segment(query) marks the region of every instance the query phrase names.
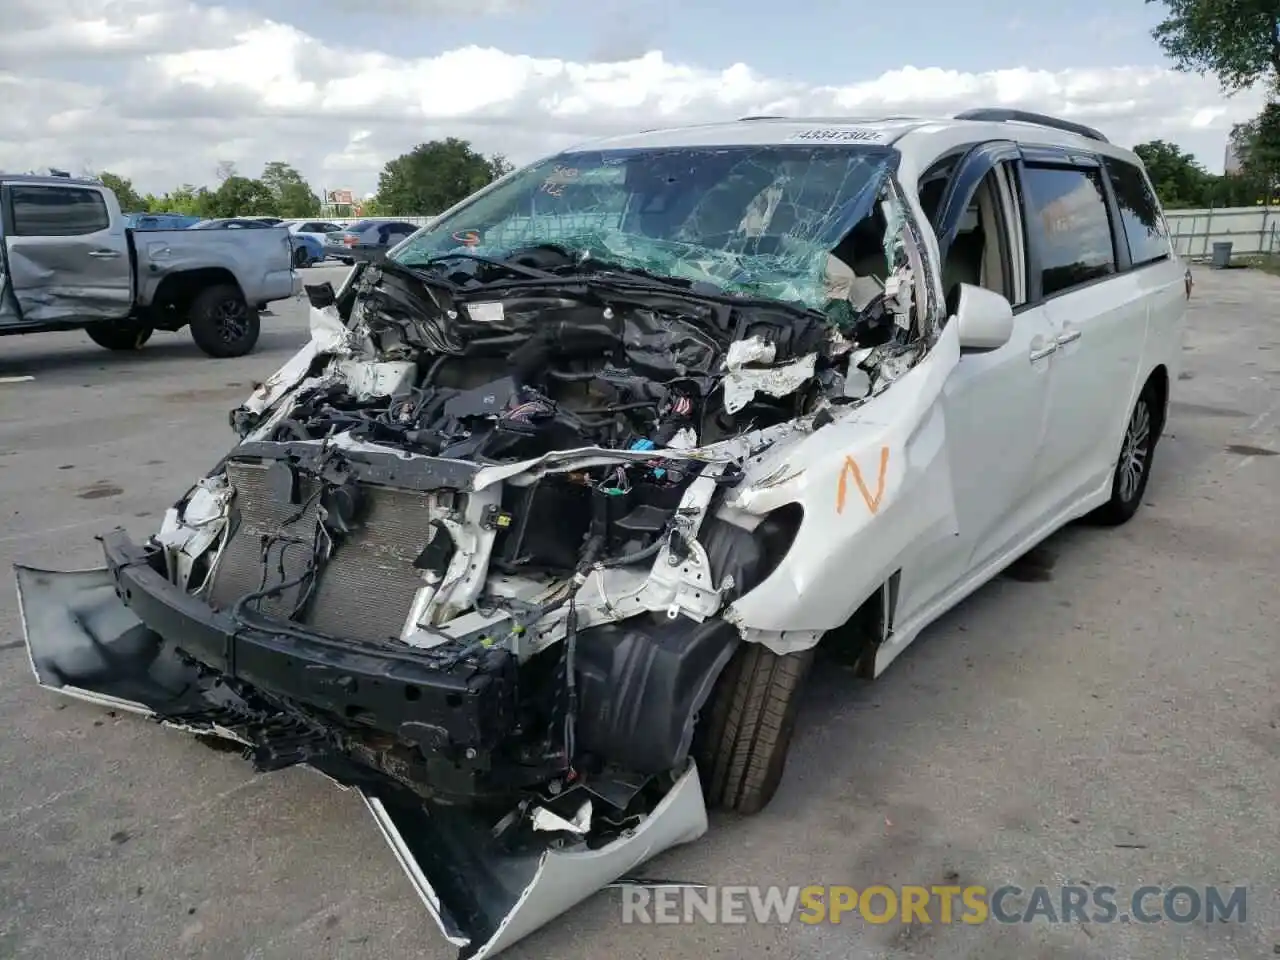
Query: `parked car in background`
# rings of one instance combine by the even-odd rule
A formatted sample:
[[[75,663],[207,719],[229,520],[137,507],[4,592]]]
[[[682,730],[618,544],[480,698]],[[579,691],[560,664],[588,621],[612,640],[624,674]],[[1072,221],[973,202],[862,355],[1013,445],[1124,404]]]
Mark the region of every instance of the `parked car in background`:
[[[345,264],[350,265],[358,261],[378,260],[387,250],[419,229],[417,225],[405,221],[390,219],[366,219],[326,235],[325,249],[328,256],[335,257]]]
[[[322,238],[310,233],[291,233],[291,239],[293,246],[293,263],[296,268],[308,267],[316,263],[323,262],[326,258],[325,244]]]
[[[188,229],[214,230],[233,229],[266,229],[273,225],[254,218],[212,218],[198,221],[192,225]]]
[[[127,228],[135,230],[156,230],[185,229],[201,221],[199,216],[165,213],[131,213],[125,215],[125,224]]]
[[[300,293],[301,279],[292,268],[292,238],[285,230],[260,224],[250,235],[230,236],[216,230],[130,230],[114,193],[99,181],[60,177],[0,176],[0,335],[82,328],[100,347],[123,351],[139,349],[156,330],[176,331],[187,325],[196,344],[212,357],[238,357],[251,351],[259,338],[261,305]]]
[[[309,239],[304,245],[311,256],[311,263],[323,261],[329,254],[326,248],[326,236],[330,233],[343,231],[343,225],[323,220],[293,219],[285,221],[283,225],[296,237]],[[319,253],[315,253],[317,246]],[[314,241],[314,246],[310,241]]]
[[[294,219],[285,221],[285,225],[290,232],[296,235],[302,234],[314,236],[323,243],[327,234],[341,232],[345,227],[341,224],[323,220]]]

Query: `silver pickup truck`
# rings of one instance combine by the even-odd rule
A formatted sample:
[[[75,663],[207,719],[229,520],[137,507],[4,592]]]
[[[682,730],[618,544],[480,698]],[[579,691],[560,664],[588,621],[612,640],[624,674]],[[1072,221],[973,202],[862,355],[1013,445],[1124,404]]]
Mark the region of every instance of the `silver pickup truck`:
[[[259,338],[261,309],[268,303],[293,296],[301,290],[301,278],[292,268],[292,241],[284,227],[247,231],[172,230],[136,232],[129,230],[113,191],[95,180],[0,174],[0,335],[83,328],[94,342],[110,350],[133,350],[142,346],[155,330],[175,331],[189,325],[194,342],[209,356],[223,358],[249,354]]]

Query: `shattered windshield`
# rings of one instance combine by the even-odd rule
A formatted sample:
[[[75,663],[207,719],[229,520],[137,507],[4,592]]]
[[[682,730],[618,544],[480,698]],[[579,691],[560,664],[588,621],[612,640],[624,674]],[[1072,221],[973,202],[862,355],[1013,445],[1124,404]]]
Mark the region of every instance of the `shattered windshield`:
[[[892,151],[872,145],[811,144],[582,151],[562,154],[531,166],[406,242],[392,256],[406,266],[423,266],[434,257],[453,252],[499,258],[521,249],[552,243],[587,264],[594,260],[677,279],[712,283],[726,292],[800,302],[818,310],[828,299],[829,256],[870,208],[890,167]]]

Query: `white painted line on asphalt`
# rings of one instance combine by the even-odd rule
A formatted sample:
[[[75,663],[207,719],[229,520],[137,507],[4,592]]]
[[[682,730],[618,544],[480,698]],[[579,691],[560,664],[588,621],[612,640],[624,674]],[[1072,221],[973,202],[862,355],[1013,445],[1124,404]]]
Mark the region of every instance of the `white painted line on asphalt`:
[[[32,381],[35,379],[34,376],[28,375],[22,376],[12,376],[0,377],[0,384],[16,383]]]
[[[1246,428],[1248,432],[1255,432],[1280,409],[1280,400],[1253,420]]]

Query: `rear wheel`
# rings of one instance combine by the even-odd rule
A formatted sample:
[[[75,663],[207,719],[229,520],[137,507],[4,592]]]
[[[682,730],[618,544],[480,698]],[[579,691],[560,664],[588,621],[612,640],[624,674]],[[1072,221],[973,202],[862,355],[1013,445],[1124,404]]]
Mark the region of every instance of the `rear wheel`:
[[[151,327],[130,323],[99,323],[86,326],[85,331],[95,344],[113,351],[133,351],[141,348],[150,338],[153,331]]]
[[[1153,382],[1149,380],[1136,400],[1126,427],[1119,457],[1113,478],[1111,499],[1092,513],[1090,519],[1105,525],[1120,525],[1131,519],[1140,506],[1148,483],[1157,437],[1157,390]]]
[[[758,643],[743,643],[719,679],[697,730],[694,747],[707,805],[752,815],[768,805],[781,781],[799,707],[799,695],[814,658],[814,649],[779,656]]]
[[[311,259],[305,247],[299,247],[295,249],[293,256],[293,266],[296,268],[303,268],[310,265]]]
[[[190,309],[189,322],[193,339],[199,348],[213,358],[233,358],[248,354],[256,345],[260,332],[260,318],[258,309],[247,304],[238,289],[231,285],[217,285],[204,290],[195,298]]]
[[[339,259],[343,265],[350,266],[354,265],[354,258],[343,257]]]

